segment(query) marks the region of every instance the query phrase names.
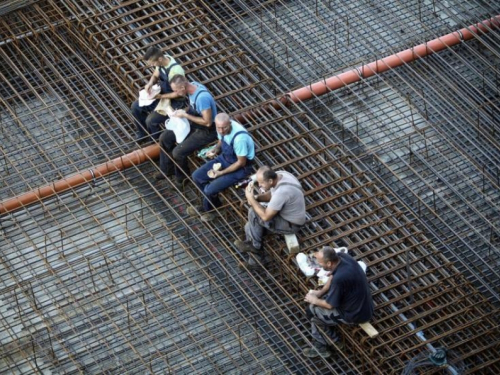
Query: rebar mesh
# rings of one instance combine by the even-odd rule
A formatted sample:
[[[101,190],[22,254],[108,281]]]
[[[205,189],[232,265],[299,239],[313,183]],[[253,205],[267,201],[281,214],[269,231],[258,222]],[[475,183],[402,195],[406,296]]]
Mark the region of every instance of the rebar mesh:
[[[220,110],[235,114],[255,110],[248,124],[258,148],[257,161],[289,170],[299,177],[305,189],[309,221],[300,235],[302,249],[307,252],[325,244],[348,245],[352,252],[369,265],[369,278],[376,305],[374,324],[381,334],[371,341],[358,327],[342,327],[346,348],[331,361],[303,359],[300,348],[309,345],[302,295],[315,284],[298,275],[292,258],[285,256],[283,239],[275,238],[265,244],[270,263],[256,274],[237,270],[242,258],[230,244],[240,235],[246,212],[240,192],[231,188],[217,220],[206,225],[186,215],[185,208],[200,198],[190,185],[179,191],[168,183],[154,184],[149,179],[158,166],[152,161],[111,175],[34,205],[2,216],[1,311],[3,330],[1,371],[13,373],[48,372],[83,373],[396,373],[429,345],[444,346],[461,355],[468,372],[498,372],[498,311],[492,303],[497,300],[498,285],[487,286],[484,277],[495,277],[494,265],[485,268],[483,249],[469,247],[462,229],[473,223],[473,235],[484,239],[495,212],[498,184],[488,175],[480,207],[472,198],[487,171],[480,168],[480,149],[493,160],[498,154],[493,137],[488,147],[478,149],[473,141],[462,145],[451,136],[470,123],[466,120],[452,129],[438,99],[449,92],[436,90],[431,77],[452,73],[446,67],[466,57],[482,60],[486,70],[482,95],[496,95],[494,32],[465,45],[418,64],[413,64],[303,105],[266,110],[261,106],[281,93],[375,56],[369,47],[377,41],[378,19],[388,23],[397,11],[374,18],[370,10],[384,7],[370,2],[367,9],[336,28],[337,60],[333,63],[325,52],[328,40],[327,12],[356,12],[354,4],[334,8],[329,2],[219,2],[215,5],[188,1],[60,2],[48,0],[10,15],[1,25],[2,131],[2,198],[15,195],[127,153],[136,147],[132,139],[134,124],[127,106],[150,73],[140,60],[145,48],[154,42],[166,47],[183,65],[192,79],[202,81],[215,94]],[[386,29],[386,43],[377,53],[386,53],[495,14],[494,5],[475,2],[445,9],[440,3],[398,3],[398,26],[408,29],[403,38]],[[479,264],[456,268],[442,253],[456,257],[454,243],[476,252]],[[309,32],[319,43],[301,43],[298,33],[307,17],[322,27]],[[442,194],[435,198],[417,193],[435,176],[442,178]],[[472,192],[452,179],[455,170],[475,181]],[[497,125],[490,114],[480,112],[489,135]],[[464,71],[448,81],[479,74],[464,63]],[[434,23],[431,11],[440,13],[444,21]],[[279,34],[283,29],[292,30],[290,40]],[[371,15],[363,25],[351,21]],[[494,253],[498,237],[488,239]],[[458,99],[446,108],[464,107]],[[427,75],[428,85],[416,85]],[[497,108],[493,98],[488,110]],[[450,138],[442,147],[443,134]]]

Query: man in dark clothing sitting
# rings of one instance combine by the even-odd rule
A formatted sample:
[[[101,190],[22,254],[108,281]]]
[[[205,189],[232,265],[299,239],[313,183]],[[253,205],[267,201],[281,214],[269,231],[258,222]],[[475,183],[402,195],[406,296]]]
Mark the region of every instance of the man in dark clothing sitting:
[[[332,247],[324,247],[316,255],[318,263],[324,270],[331,272],[329,279],[321,290],[311,291],[305,296],[305,301],[310,303],[306,312],[311,322],[311,327],[314,346],[303,351],[306,356],[312,358],[319,356],[326,358],[331,355],[327,347],[327,343],[318,328],[318,324],[326,332],[333,342],[340,344],[340,340],[333,326],[343,323],[359,324],[367,322],[373,317],[374,306],[367,278],[363,270],[353,257],[344,253],[337,253]]]
[[[174,76],[179,75],[184,76],[184,69],[176,62],[174,58],[162,52],[158,47],[152,46],[145,52],[144,59],[148,65],[155,67],[154,73],[143,89],[149,94],[154,84],[158,84],[162,90],[154,97],[154,101],[150,104],[142,107],[139,100],[134,101],[131,108],[133,115],[137,121],[136,124],[137,128],[136,139],[140,144],[150,141],[151,139],[158,140],[162,131],[162,127],[168,116],[155,111],[161,99],[171,99],[171,106],[174,110],[188,108],[188,103],[186,97],[174,93],[169,82]]]

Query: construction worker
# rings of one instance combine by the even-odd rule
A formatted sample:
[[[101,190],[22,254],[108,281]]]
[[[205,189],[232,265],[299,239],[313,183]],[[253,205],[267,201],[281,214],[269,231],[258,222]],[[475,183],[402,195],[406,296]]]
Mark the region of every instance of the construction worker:
[[[190,82],[182,75],[176,75],[170,81],[170,85],[174,93],[179,97],[184,97],[187,93],[190,105],[188,111],[181,110],[177,110],[171,115],[181,118],[186,118],[190,124],[190,131],[186,138],[179,144],[176,143],[176,137],[173,131],[169,130],[165,130],[160,137],[160,143],[162,150],[160,154],[160,168],[162,172],[155,175],[155,179],[160,180],[165,178],[165,176],[175,176],[173,184],[181,190],[183,186],[183,182],[190,174],[187,157],[195,151],[202,148],[217,139],[217,133],[215,127],[214,121],[217,114],[216,103],[213,97],[203,84],[196,82]]]
[[[134,101],[131,107],[132,113],[137,121],[136,140],[140,143],[144,143],[150,141],[152,137],[155,141],[159,138],[162,130],[161,126],[163,125],[168,117],[155,111],[161,99],[170,99],[170,104],[174,110],[188,108],[188,103],[185,96],[178,96],[172,89],[168,81],[176,75],[184,76],[184,69],[176,62],[174,58],[162,52],[158,47],[150,47],[146,52],[143,58],[149,66],[155,66],[154,72],[144,89],[146,93],[151,94],[153,86],[158,83],[160,87],[160,92],[155,96],[151,104],[143,106],[140,100]]]
[[[305,200],[302,188],[298,179],[290,173],[283,171],[274,172],[269,166],[263,166],[256,172],[256,182],[261,190],[261,194],[254,196],[254,184],[250,183],[245,190],[246,199],[251,207],[248,213],[248,221],[245,226],[246,241],[237,240],[234,245],[242,252],[254,253],[263,261],[262,242],[266,231],[283,234],[297,233],[306,220]],[[255,268],[259,266],[251,255],[248,261],[243,264],[249,268]],[[266,206],[260,204],[260,202],[268,202]]]
[[[235,184],[251,174],[253,161],[255,154],[254,141],[244,126],[235,121],[230,119],[229,115],[225,113],[219,113],[215,118],[215,123],[218,139],[219,140],[215,148],[207,153],[207,157],[215,158],[199,168],[193,173],[192,177],[196,185],[204,193],[203,206],[198,210],[202,213],[201,220],[207,222],[213,219],[215,214],[209,211],[222,205],[217,194]],[[188,207],[188,213],[193,216],[197,216],[197,210],[193,207]],[[214,165],[220,167],[214,169]]]
[[[311,331],[313,339],[313,348],[307,348],[303,351],[304,355],[311,358],[320,356],[326,358],[331,355],[326,341],[319,330],[320,327],[341,350],[343,346],[334,326],[342,323],[357,324],[368,322],[373,317],[374,306],[367,278],[363,270],[353,257],[345,253],[337,253],[333,248],[325,246],[315,254],[318,264],[326,271],[330,272],[330,277],[321,290],[310,290],[304,300],[309,303],[306,313],[311,322]]]

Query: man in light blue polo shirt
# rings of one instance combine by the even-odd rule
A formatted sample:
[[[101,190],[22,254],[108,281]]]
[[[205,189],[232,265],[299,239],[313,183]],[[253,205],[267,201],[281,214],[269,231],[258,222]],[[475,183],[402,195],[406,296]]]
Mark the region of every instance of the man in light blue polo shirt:
[[[172,115],[172,117],[186,118],[190,124],[190,131],[186,138],[180,143],[176,143],[176,136],[172,130],[166,130],[161,134],[160,139],[161,150],[160,157],[160,165],[161,173],[156,174],[154,177],[157,181],[163,179],[169,176],[175,176],[173,183],[177,188],[182,189],[184,180],[190,175],[188,160],[189,155],[202,148],[217,139],[217,133],[215,127],[214,120],[217,113],[216,102],[211,94],[204,85],[198,82],[189,82],[183,75],[176,75],[170,81],[171,88],[175,94],[181,97],[188,95],[190,104],[188,112],[181,110],[176,110]]]
[[[218,195],[218,193],[244,179],[251,174],[253,161],[255,157],[255,150],[254,141],[244,126],[233,120],[225,113],[219,113],[215,118],[215,124],[219,141],[213,150],[207,153],[207,157],[215,158],[198,169],[191,175],[197,187],[204,193],[203,205],[200,209],[202,221],[209,221],[213,219],[214,215],[211,211],[221,205]],[[197,216],[197,211],[192,207],[188,207],[188,213],[193,216]],[[213,172],[213,167],[216,163],[220,163],[222,167],[218,170]]]

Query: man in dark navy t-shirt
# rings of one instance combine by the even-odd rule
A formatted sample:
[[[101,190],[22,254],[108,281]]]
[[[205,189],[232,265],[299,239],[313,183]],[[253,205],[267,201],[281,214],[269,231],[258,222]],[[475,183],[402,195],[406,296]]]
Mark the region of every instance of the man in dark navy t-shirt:
[[[311,321],[311,328],[314,341],[314,347],[305,349],[304,354],[311,358],[319,356],[326,357],[330,356],[325,339],[318,330],[318,325],[322,326],[333,342],[341,344],[333,326],[341,323],[352,323],[357,324],[369,321],[373,317],[374,306],[366,275],[356,260],[346,253],[337,253],[332,247],[325,247],[315,254],[319,265],[325,270],[331,272],[331,276],[321,290],[311,291],[305,296],[305,301],[310,303],[306,312]]]

